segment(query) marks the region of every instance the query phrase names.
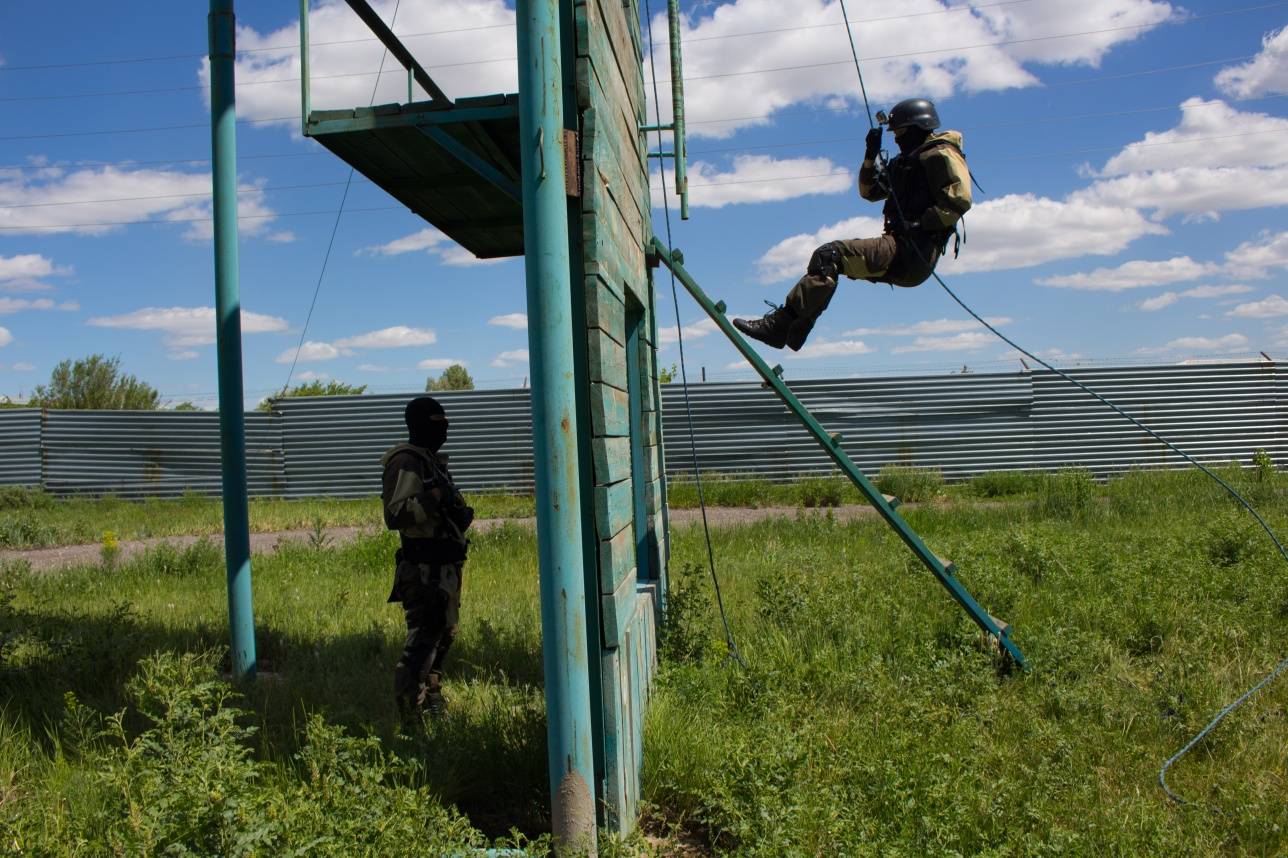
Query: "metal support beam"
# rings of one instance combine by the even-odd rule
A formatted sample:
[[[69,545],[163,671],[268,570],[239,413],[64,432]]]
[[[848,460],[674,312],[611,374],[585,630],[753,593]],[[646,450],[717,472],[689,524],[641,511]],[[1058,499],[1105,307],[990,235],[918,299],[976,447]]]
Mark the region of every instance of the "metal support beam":
[[[417,126],[420,131],[471,170],[502,191],[517,202],[522,200],[523,195],[519,186],[507,176],[467,147],[442,128],[431,126]]]
[[[299,27],[300,43],[301,101],[301,120],[302,134],[308,136],[308,123],[311,110],[310,75],[310,49],[308,27],[308,0],[300,0],[300,23]]]
[[[412,72],[415,79],[435,101],[452,102],[448,98],[379,16],[365,0],[345,0],[351,9],[361,18],[396,59],[407,69]]]
[[[563,140],[563,78],[559,0],[517,0],[517,30],[520,100],[520,141],[533,416],[534,474],[541,578],[540,585],[553,832],[559,851],[593,855],[596,847],[596,817],[590,671],[586,625],[587,605],[578,450],[579,427],[575,384],[570,252]]]
[[[238,250],[235,99],[235,20],[232,0],[209,0],[209,54],[211,70],[213,197],[218,378],[224,531],[233,677],[238,680],[254,679],[256,660],[252,598],[247,489]]]
[[[724,301],[712,302],[683,266],[683,257],[680,251],[667,248],[654,236],[649,253],[669,268],[742,355],[763,379],[765,386],[772,389],[844,473],[866,497],[868,501],[982,630],[995,638],[999,645],[1023,670],[1028,670],[1027,660],[1010,637],[1010,626],[989,615],[955,577],[953,564],[933,553],[895,508],[894,499],[880,493],[842,449],[840,436],[831,435],[804,406],[781,378],[782,366],[770,368],[734,327],[725,315]]]

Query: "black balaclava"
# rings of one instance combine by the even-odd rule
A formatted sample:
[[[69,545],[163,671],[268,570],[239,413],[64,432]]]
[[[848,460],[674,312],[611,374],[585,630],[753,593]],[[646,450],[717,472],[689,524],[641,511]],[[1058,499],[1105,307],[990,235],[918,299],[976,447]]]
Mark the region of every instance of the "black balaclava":
[[[446,415],[442,405],[432,397],[424,396],[413,399],[406,407],[404,414],[409,433],[410,444],[437,452],[446,440],[448,425],[446,421],[429,419],[437,415]]]
[[[906,131],[895,138],[902,154],[907,154],[913,151],[919,147],[926,141],[929,136],[930,132],[918,126],[909,126]]]

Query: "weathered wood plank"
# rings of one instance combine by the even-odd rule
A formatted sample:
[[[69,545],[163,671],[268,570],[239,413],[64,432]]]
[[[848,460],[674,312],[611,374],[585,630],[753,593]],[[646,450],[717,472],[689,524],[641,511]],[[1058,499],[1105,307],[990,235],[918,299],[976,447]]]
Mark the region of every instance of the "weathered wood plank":
[[[601,217],[607,215],[611,207],[626,227],[632,240],[642,248],[644,239],[643,224],[647,218],[634,203],[624,179],[622,163],[614,151],[611,137],[602,132],[602,112],[597,112],[596,125],[583,138],[583,146],[590,146],[591,156],[583,159],[583,175],[584,185],[591,185],[591,175],[598,176],[602,186],[595,186],[583,191],[582,206],[583,212],[594,212]],[[642,280],[644,271],[640,269],[635,276]]]
[[[625,392],[601,383],[591,383],[591,394],[592,426],[595,435],[600,437],[609,436],[629,436],[629,415],[628,398]]]
[[[594,480],[597,485],[607,485],[629,478],[631,474],[631,459],[629,439],[625,437],[592,438],[592,455],[594,462]]]
[[[611,649],[620,646],[636,613],[637,599],[637,583],[633,567],[613,592],[605,595],[601,595],[601,627],[604,646]]]
[[[612,593],[618,586],[625,575],[635,569],[635,557],[636,549],[633,522],[610,539],[599,541],[600,593]]]
[[[588,358],[591,381],[603,383],[622,390],[627,390],[627,369],[625,347],[599,328],[589,328],[586,333],[588,341]]]
[[[650,513],[656,512],[660,510],[662,506],[662,487],[660,479],[656,479],[646,484],[645,497],[645,509]]]
[[[609,486],[597,486],[594,490],[596,517],[596,532],[601,540],[607,540],[618,534],[625,528],[631,525],[633,516],[633,500],[631,483],[628,479]]]
[[[640,57],[635,56],[634,43],[631,37],[624,8],[619,4],[601,0],[586,5],[595,7],[602,26],[597,30],[604,35],[605,42],[611,53],[612,67],[621,84],[625,96],[624,105],[629,105],[630,116],[642,117],[646,108],[641,92],[637,93],[634,84],[638,81],[642,82],[643,72]]]
[[[655,420],[642,418],[640,428],[640,444],[645,447],[655,446],[660,443],[660,439]],[[650,415],[656,412],[649,412]]]
[[[638,138],[621,113],[615,110],[611,93],[605,93],[596,83],[591,90],[592,105],[597,109],[598,120],[597,127],[596,162],[611,160],[617,174],[624,178],[613,186],[614,193],[626,216],[633,222],[637,219],[644,221],[648,220],[650,203],[647,186],[648,180]]]
[[[621,293],[615,291],[609,283],[599,275],[588,275],[585,279],[586,308],[588,326],[602,330],[619,340],[625,337],[625,311]]]
[[[661,476],[661,445],[653,445],[643,447],[643,456],[642,469],[644,477],[647,482],[652,482]]]

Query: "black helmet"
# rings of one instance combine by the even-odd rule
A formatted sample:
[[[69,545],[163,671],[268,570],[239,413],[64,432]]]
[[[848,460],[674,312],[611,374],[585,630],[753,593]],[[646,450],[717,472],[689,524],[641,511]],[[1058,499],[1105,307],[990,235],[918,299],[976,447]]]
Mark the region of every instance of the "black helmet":
[[[933,131],[940,126],[940,121],[934,105],[930,100],[919,98],[902,100],[890,110],[888,125],[891,130],[912,126],[916,126],[928,132]]]

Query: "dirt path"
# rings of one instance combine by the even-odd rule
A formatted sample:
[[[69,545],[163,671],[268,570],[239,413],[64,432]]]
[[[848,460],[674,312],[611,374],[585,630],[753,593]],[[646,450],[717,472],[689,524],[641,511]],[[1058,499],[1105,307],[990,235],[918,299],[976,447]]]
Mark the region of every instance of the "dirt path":
[[[98,562],[101,546],[95,543],[38,549],[0,551],[0,563],[25,559],[34,571],[46,571]],[[709,523],[716,527],[725,527],[779,517],[791,518],[802,512],[809,514],[824,514],[829,510],[803,510],[797,507],[740,508],[708,507],[707,514]],[[221,545],[222,537],[217,534],[203,537],[189,535],[160,537],[138,540],[124,540],[120,541],[121,561],[130,558],[162,543],[183,547],[189,546],[204,538]],[[260,554],[274,552],[280,544],[287,542],[307,542],[314,533],[312,529],[292,530],[251,534],[251,552]],[[326,529],[326,535],[332,545],[352,542],[359,534],[375,532],[373,527],[346,526]],[[507,523],[530,527],[536,523],[534,518],[480,519],[474,523],[474,531],[483,532]],[[846,520],[875,513],[871,507],[860,505],[849,505],[829,509],[837,519]],[[701,515],[698,509],[671,510],[672,526],[685,526],[700,523]]]

